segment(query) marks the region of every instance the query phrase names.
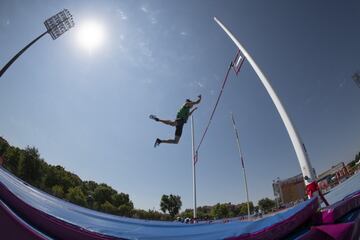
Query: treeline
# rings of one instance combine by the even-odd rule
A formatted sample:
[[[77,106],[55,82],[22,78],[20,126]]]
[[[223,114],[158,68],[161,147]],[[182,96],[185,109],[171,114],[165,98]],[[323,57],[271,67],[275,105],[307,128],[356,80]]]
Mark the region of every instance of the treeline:
[[[193,209],[187,209],[183,212],[179,214],[182,204],[180,196],[170,195],[163,195],[160,200],[160,207],[163,213],[153,210],[149,210],[135,209],[133,203],[127,194],[117,191],[106,184],[92,181],[84,181],[75,174],[65,170],[62,166],[54,166],[47,163],[41,158],[37,149],[33,147],[29,147],[22,149],[9,145],[5,139],[0,136],[0,156],[3,161],[3,167],[24,181],[50,194],[78,205],[95,210],[121,216],[152,220],[172,220],[176,217],[189,218],[193,217]],[[199,219],[216,219],[236,217],[244,215],[247,215],[247,203],[235,204],[227,203],[221,204],[219,203],[213,206],[205,206],[197,208],[197,214]],[[271,211],[275,206],[275,201],[266,198],[259,201],[257,207],[250,201],[250,211],[253,213],[260,209],[264,212]]]
[[[122,193],[103,183],[99,184],[93,181],[82,181],[77,175],[65,170],[62,166],[54,166],[47,163],[41,158],[37,149],[33,147],[29,147],[22,149],[16,147],[10,146],[4,138],[0,137],[0,156],[3,161],[3,167],[16,176],[28,183],[50,194],[78,205],[95,210],[122,216],[133,217],[144,219],[171,220],[171,216],[163,213],[151,210],[146,211],[139,209],[134,209],[133,203],[130,199],[128,194]]]
[[[217,203],[216,205],[212,206],[206,206],[198,207],[197,210],[197,217],[200,219],[218,219],[231,218],[235,217],[244,216],[248,214],[247,205],[246,203],[237,204],[227,203]],[[193,209],[187,209],[179,215],[181,216],[179,217],[186,218],[191,218],[193,215]],[[250,212],[253,213],[257,208],[256,209],[251,201],[249,204],[250,208]]]
[[[218,203],[213,206],[203,206],[197,208],[197,217],[200,219],[205,219],[209,220],[216,219],[232,218],[244,216],[244,217],[248,215],[248,210],[247,203],[234,204],[230,203]],[[265,214],[274,211],[276,205],[275,201],[268,198],[264,198],[258,201],[258,205],[254,206],[253,202],[249,202],[250,215],[261,212]],[[182,218],[191,218],[193,215],[193,209],[187,209],[179,215]]]

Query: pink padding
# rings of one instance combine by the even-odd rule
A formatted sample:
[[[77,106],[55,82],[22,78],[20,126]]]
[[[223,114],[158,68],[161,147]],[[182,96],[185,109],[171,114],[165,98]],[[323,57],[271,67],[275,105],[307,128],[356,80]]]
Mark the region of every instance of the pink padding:
[[[315,229],[313,226],[309,231],[299,237],[296,238],[296,240],[334,240],[333,238],[324,232],[319,230],[320,229]]]
[[[55,239],[94,240],[110,240],[119,239],[97,233],[87,230],[71,224],[54,217],[34,208],[23,201],[16,196],[0,182],[0,195],[2,200],[8,204],[9,208],[18,213],[22,219],[27,221],[34,227],[38,229],[42,232]],[[11,239],[29,239],[27,238],[5,238],[4,240]],[[3,239],[1,233],[0,234],[0,239]]]
[[[303,224],[310,219],[315,212],[318,207],[318,201],[315,197],[310,204],[306,206],[306,207],[289,218],[288,218],[269,227],[263,229],[257,232],[243,234],[239,236],[235,237],[226,238],[226,240],[247,240],[280,239],[287,235]]]
[[[337,240],[347,240],[351,239],[354,227],[354,223],[352,222],[350,223],[343,223],[337,224],[325,225],[313,227],[311,227],[317,230],[321,231],[332,237],[332,239]]]
[[[38,240],[46,240],[47,238],[43,236],[29,226],[18,218],[4,203],[0,201],[0,231],[1,239],[15,239]]]
[[[345,198],[345,199],[325,208],[321,211],[321,223],[324,224],[330,224],[335,223],[335,221],[345,215],[352,210],[360,207],[360,194],[359,194],[349,198]]]
[[[354,226],[352,234],[352,238],[349,239],[354,240],[356,240],[354,239],[358,240],[360,235],[360,214],[354,219],[353,224],[354,222]]]

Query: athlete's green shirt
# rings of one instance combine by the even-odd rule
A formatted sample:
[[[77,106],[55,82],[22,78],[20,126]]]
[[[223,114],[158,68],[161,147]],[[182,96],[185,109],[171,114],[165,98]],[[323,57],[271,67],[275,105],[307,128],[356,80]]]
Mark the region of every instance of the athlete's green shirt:
[[[190,107],[186,106],[186,104],[184,104],[181,108],[177,113],[177,114],[176,118],[180,118],[184,120],[186,122],[189,116],[190,111]]]

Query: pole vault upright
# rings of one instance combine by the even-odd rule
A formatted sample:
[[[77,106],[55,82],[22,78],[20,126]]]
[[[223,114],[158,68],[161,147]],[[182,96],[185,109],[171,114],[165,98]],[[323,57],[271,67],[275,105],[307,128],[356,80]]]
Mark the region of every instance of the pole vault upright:
[[[196,173],[195,169],[196,165],[196,158],[195,147],[194,130],[194,124],[193,115],[191,115],[191,123],[192,141],[192,164],[193,182],[193,218],[196,219],[197,215],[197,211],[196,194]]]
[[[244,159],[243,153],[240,145],[240,141],[238,131],[236,127],[235,121],[232,111],[231,113],[231,117],[235,134],[236,139],[239,153],[241,163],[243,171],[244,180],[245,190],[247,201],[247,206],[248,216],[248,220],[250,217],[250,209],[249,200],[248,187],[246,174],[245,170]]]
[[[307,154],[305,147],[290,118],[275,91],[272,87],[269,81],[263,73],[250,55],[246,50],[235,37],[224,25],[224,24],[215,17],[213,18],[220,26],[235,44],[245,57],[248,61],[256,73],[270,96],[278,111],[283,121],[291,140],[300,165],[309,197],[311,197],[314,193],[317,195],[316,177]]]

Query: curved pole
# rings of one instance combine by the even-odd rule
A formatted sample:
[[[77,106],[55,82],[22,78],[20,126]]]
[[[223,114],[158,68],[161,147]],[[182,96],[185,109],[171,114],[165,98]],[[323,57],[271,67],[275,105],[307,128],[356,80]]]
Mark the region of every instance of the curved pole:
[[[284,123],[293,145],[299,162],[306,186],[315,181],[316,177],[307,154],[305,147],[301,140],[299,135],[296,130],[290,118],[275,91],[272,87],[269,81],[265,76],[253,59],[250,55],[240,43],[228,29],[214,16],[214,19],[226,33],[236,45],[243,54],[250,64],[256,73],[270,96],[278,111]]]

